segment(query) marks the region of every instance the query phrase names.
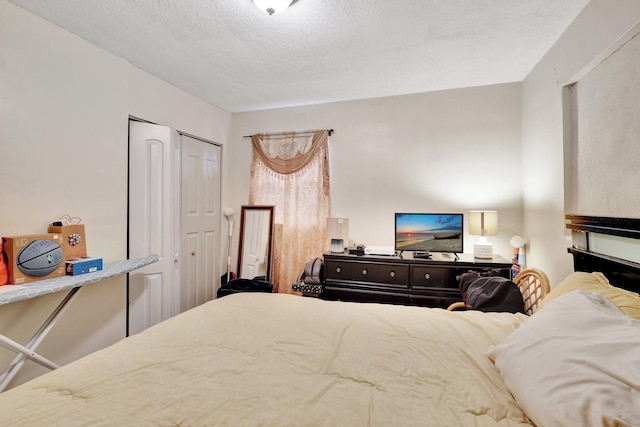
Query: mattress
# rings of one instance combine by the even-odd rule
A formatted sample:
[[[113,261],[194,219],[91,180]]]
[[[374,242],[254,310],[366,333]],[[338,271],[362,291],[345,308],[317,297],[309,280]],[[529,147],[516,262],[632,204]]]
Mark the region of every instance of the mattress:
[[[508,390],[486,352],[518,328],[528,318],[522,314],[467,312],[448,312],[442,309],[329,301],[282,294],[240,293],[211,301],[45,375],[0,394],[0,425],[39,426],[340,426],[414,426],[522,426],[531,425]]]

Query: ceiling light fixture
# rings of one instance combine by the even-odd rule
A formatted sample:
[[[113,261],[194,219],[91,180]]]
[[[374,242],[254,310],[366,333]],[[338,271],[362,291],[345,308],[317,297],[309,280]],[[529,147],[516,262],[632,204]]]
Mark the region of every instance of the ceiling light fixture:
[[[257,7],[266,12],[270,15],[281,12],[288,8],[293,2],[293,0],[253,0]]]

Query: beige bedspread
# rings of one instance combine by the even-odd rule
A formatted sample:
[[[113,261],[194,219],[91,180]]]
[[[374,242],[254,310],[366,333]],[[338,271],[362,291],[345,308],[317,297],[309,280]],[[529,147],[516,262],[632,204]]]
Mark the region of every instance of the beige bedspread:
[[[456,312],[416,307],[336,302],[278,294],[241,293],[215,300],[32,381],[0,394],[0,426],[254,426],[312,426],[329,425],[362,426],[520,426],[529,424],[486,354],[490,345],[500,342],[527,318],[523,315]]]

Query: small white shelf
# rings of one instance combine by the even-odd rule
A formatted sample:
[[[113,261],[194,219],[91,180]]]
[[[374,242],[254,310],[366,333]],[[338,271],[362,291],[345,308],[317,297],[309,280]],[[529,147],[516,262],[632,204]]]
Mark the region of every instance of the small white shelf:
[[[0,305],[8,304],[37,297],[44,295],[61,291],[94,283],[121,275],[140,268],[158,261],[158,256],[147,257],[120,261],[105,264],[102,271],[74,276],[63,276],[17,285],[10,285],[0,286]]]

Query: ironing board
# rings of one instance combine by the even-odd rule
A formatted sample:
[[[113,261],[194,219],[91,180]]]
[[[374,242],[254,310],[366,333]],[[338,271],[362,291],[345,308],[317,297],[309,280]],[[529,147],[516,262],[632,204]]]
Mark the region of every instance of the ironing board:
[[[4,390],[12,379],[23,366],[27,358],[50,369],[57,369],[59,366],[50,360],[35,352],[36,347],[40,344],[75,297],[79,289],[83,286],[95,283],[127,273],[158,261],[156,256],[126,260],[105,264],[103,270],[91,273],[75,276],[64,276],[32,282],[21,285],[6,285],[0,287],[0,306],[41,296],[65,290],[70,290],[28,342],[24,346],[0,333],[0,345],[18,354],[0,377],[0,393]]]

